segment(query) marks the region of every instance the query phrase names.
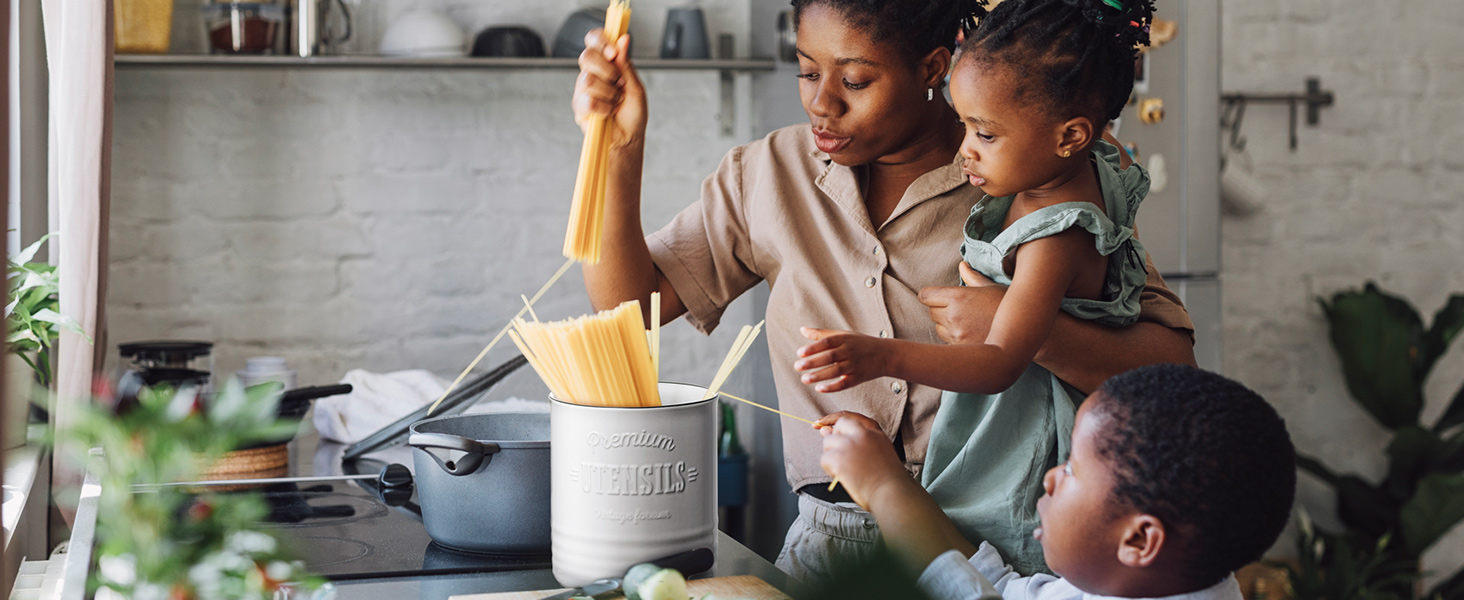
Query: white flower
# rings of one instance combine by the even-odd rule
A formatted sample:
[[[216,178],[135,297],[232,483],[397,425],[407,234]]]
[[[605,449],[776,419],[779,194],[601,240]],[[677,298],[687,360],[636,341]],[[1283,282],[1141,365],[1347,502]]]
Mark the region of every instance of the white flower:
[[[204,598],[218,597],[226,575],[215,564],[205,561],[191,567],[188,572],[188,579],[192,582],[199,597]]]
[[[168,600],[170,597],[171,586],[148,582],[140,582],[133,588],[131,600]]]
[[[281,561],[271,561],[266,568],[266,574],[271,580],[280,581],[286,581],[294,577],[295,569],[293,565],[289,563]]]
[[[264,533],[253,531],[239,531],[230,535],[225,544],[225,548],[231,551],[246,555],[270,553],[276,550],[277,543],[273,537]]]
[[[117,556],[102,556],[98,560],[101,575],[104,581],[121,586],[130,586],[135,582],[136,572],[135,557],[129,554]]]

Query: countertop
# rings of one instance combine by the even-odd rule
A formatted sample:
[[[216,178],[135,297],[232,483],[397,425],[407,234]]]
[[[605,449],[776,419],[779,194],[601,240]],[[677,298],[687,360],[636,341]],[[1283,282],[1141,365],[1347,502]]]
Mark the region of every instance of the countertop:
[[[349,581],[337,583],[337,598],[341,600],[402,600],[412,598],[427,600],[445,600],[452,595],[553,589],[561,587],[547,568],[538,570],[516,571],[413,578],[397,578]],[[702,577],[741,575],[754,575],[794,597],[804,594],[802,586],[764,559],[720,531],[717,535],[716,561],[713,570]]]
[[[551,589],[560,587],[549,569],[440,576],[383,578],[337,582],[337,597],[341,600],[400,600],[412,598],[427,600],[445,600],[451,595]],[[719,530],[714,569],[701,577],[744,575],[755,575],[793,597],[803,595],[805,591],[802,585],[745,546]],[[297,438],[291,442],[291,470],[294,475],[328,475],[341,473],[342,444],[319,440],[308,415]],[[404,445],[369,455],[370,459],[411,465],[411,448]]]
[[[553,589],[560,587],[548,568],[471,574],[348,580],[334,583],[337,600],[404,600],[418,598],[425,600],[445,600],[452,595]],[[100,466],[95,459],[83,486],[70,545],[72,552],[63,555],[62,580],[57,596],[62,600],[86,600],[86,576],[94,543],[95,523],[100,486],[93,470]],[[792,596],[807,595],[804,586],[746,547],[719,531],[716,540],[714,569],[700,577],[747,575],[756,576]],[[307,417],[298,436],[290,443],[292,474],[302,476],[340,473],[342,445],[320,441]],[[401,447],[373,455],[388,461],[410,463],[410,448]]]

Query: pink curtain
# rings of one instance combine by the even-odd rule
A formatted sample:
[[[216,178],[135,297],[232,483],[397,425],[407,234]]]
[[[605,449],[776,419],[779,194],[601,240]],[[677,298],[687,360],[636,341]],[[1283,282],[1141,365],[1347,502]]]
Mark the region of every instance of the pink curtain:
[[[95,343],[63,330],[56,351],[56,401],[52,414],[53,426],[63,429],[73,421],[78,406],[90,400],[91,382],[106,348],[104,321],[111,141],[112,65],[111,0],[41,0],[50,78],[49,180],[52,229],[60,234],[51,244],[60,276],[60,313],[75,318]],[[80,484],[80,474],[68,471],[57,461],[55,485],[58,490]]]

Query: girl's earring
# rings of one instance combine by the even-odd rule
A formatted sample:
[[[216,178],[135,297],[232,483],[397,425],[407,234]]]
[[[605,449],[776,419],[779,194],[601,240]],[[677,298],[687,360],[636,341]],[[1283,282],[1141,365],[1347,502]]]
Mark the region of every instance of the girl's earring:
[[[1071,150],[1065,150],[1061,153],[1061,157],[1066,158],[1067,158],[1071,156]]]
[[[927,101],[932,101],[933,99],[933,88],[927,88]]]

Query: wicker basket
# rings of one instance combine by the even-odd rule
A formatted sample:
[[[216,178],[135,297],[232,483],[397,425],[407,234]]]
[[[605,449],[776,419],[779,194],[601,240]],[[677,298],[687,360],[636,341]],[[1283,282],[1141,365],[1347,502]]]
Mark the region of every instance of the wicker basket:
[[[289,462],[288,444],[283,443],[275,445],[229,452],[206,470],[202,476],[203,480],[257,479],[283,477],[288,474]],[[209,489],[217,491],[228,491],[248,488],[250,485],[230,485],[228,486],[214,486]]]

